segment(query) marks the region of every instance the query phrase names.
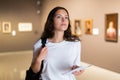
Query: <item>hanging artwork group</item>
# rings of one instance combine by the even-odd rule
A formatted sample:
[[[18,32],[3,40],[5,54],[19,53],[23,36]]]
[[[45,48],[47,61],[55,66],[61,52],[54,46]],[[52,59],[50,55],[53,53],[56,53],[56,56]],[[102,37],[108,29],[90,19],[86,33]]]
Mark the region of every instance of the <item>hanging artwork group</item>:
[[[16,32],[17,30],[12,30],[11,22],[9,21],[2,21],[4,22],[0,23],[0,32],[7,34],[13,33],[12,34],[12,35],[16,34]],[[32,28],[32,23],[30,22],[19,22],[18,24],[18,31],[21,32],[31,32],[33,27]]]
[[[118,13],[111,13],[113,14],[109,13],[111,14],[105,14],[105,33],[104,31],[105,35],[105,40],[111,42],[117,42],[118,40]],[[82,30],[81,24],[81,20],[77,19],[76,18],[73,22],[72,32],[74,35],[81,36],[83,32],[81,31],[84,31],[84,34],[89,35],[95,35],[93,34],[98,35],[99,33],[99,29],[97,28],[93,28],[93,19],[86,19],[84,22],[84,30]]]
[[[81,20],[77,19],[76,19],[73,21],[72,30],[73,35],[80,36],[82,35],[82,29],[81,24]],[[86,19],[84,25],[84,33],[88,35],[91,35],[93,31],[93,23],[92,19]]]

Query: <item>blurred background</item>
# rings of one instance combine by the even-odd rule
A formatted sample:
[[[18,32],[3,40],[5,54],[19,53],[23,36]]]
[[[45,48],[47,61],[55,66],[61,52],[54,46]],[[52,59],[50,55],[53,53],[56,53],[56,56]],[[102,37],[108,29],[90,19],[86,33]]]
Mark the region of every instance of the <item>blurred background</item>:
[[[48,15],[49,11],[53,8],[57,6],[61,6],[66,8],[69,12],[72,26],[72,31],[74,27],[74,21],[76,20],[80,20],[81,31],[81,35],[79,36],[81,40],[82,49],[81,56],[81,65],[83,65],[92,64],[93,66],[85,70],[85,72],[80,76],[76,76],[77,80],[120,80],[120,51],[119,46],[120,48],[120,30],[119,23],[120,25],[119,19],[120,19],[119,15],[120,11],[120,4],[119,6],[120,0],[100,0],[102,1],[96,0],[0,0],[0,80],[24,80],[26,71],[29,67],[31,63],[33,52],[33,46],[34,44],[40,37],[44,27],[44,24]],[[113,42],[107,41],[105,39],[105,18],[106,14],[111,14],[113,13],[117,13],[118,15],[117,37],[117,42]],[[93,33],[89,35],[90,34],[85,34],[85,21],[90,19],[91,21],[92,19],[92,30],[97,29],[97,34]],[[9,31],[4,32],[4,27],[5,27],[3,23],[9,24]]]

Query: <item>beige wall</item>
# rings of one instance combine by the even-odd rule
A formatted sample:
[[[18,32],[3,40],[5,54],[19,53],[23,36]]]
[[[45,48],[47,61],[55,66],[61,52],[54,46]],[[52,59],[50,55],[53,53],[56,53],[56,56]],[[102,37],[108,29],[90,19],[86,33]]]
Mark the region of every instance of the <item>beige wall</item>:
[[[61,6],[65,7],[69,11],[71,19],[72,20],[77,19],[81,19],[82,25],[81,23],[82,29],[82,31],[84,31],[84,20],[90,18],[94,19],[93,20],[93,28],[98,28],[99,30],[99,34],[98,36],[90,35],[85,35],[84,32],[82,32],[82,36],[80,37],[82,41],[82,61],[89,63],[105,68],[118,72],[120,72],[120,63],[119,65],[120,57],[120,48],[119,50],[120,44],[120,40],[118,36],[118,41],[117,43],[111,42],[107,42],[104,40],[105,24],[105,14],[112,13],[116,13],[120,14],[120,8],[119,10],[120,4],[119,6],[120,0],[86,0],[44,0],[43,2],[43,6],[41,16],[42,14],[41,21],[42,19],[41,24],[43,25],[49,12],[53,7],[57,6]],[[120,19],[119,15],[118,18]],[[120,24],[120,22],[117,23]],[[118,28],[119,30],[119,25]]]
[[[11,30],[15,30],[16,32],[16,36],[12,36],[11,33],[7,34],[3,33],[1,29],[0,32],[0,52],[16,51],[23,50],[28,50],[33,49],[33,45],[35,41],[39,38],[41,33],[41,30],[40,25],[41,27],[40,20],[40,14],[38,15],[36,10],[41,8],[41,5],[39,6],[36,5],[36,0],[0,0],[0,28],[2,28],[2,23],[5,22],[11,22]],[[33,30],[30,32],[19,32],[18,29],[18,23],[20,22],[31,22],[33,26]],[[37,31],[37,35],[36,33]]]

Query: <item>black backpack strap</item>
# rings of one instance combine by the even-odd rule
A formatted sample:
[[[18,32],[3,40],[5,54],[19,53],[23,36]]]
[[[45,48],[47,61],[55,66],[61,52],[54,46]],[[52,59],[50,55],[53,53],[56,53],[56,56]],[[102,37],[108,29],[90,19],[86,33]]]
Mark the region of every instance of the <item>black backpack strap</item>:
[[[30,66],[29,70],[26,71],[26,75],[25,80],[42,80],[41,77],[41,75],[43,67],[43,62],[42,60],[41,67],[41,68],[39,72],[38,73],[34,73],[31,68]],[[42,47],[41,45],[42,48],[45,47],[46,41],[48,39],[41,39]]]
[[[41,40],[42,46],[42,48],[45,47],[46,41],[47,39],[46,38],[42,38]]]

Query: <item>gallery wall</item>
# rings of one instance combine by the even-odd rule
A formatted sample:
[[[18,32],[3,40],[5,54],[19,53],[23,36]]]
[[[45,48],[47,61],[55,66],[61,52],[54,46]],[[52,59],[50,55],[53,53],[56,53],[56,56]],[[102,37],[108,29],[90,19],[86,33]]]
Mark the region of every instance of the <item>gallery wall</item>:
[[[96,0],[44,0],[41,14],[41,25],[43,26],[46,20],[48,14],[50,10],[56,6],[62,6],[69,10],[71,21],[74,21],[76,19],[80,19],[81,21],[82,32],[82,36],[80,36],[82,47],[81,55],[82,57],[82,61],[102,67],[116,72],[120,72],[120,62],[119,64],[120,58],[120,39],[118,34],[118,42],[111,42],[105,41],[105,14],[114,13],[118,13],[118,30],[119,28],[120,21],[119,23],[120,16],[119,18],[120,11],[119,6],[120,8],[119,2],[120,4],[120,0],[100,0],[102,1]],[[86,35],[84,32],[84,21],[87,19],[92,19],[93,21],[93,28],[97,28],[99,30],[99,34],[97,35]]]
[[[0,0],[0,52],[16,51],[25,50],[29,50],[33,49],[33,45],[35,41],[39,38],[41,33],[41,30],[40,25],[41,27],[40,20],[40,14],[36,12],[38,11],[36,10],[40,10],[42,5],[41,4],[37,5],[37,0]],[[18,29],[18,25],[20,22],[25,23],[32,23],[32,31],[20,32]],[[2,31],[3,26],[3,22],[10,22],[11,24],[11,32],[9,33],[3,33],[3,29]],[[14,30],[16,31],[16,35],[14,36],[12,36],[12,31]]]
[[[41,3],[39,8],[36,4],[36,1],[38,0],[0,0],[0,52],[16,51],[33,49],[33,45],[35,41],[39,38],[42,32],[42,30],[48,14],[51,9],[56,6],[62,6],[69,10],[71,21],[73,21],[76,19],[80,19],[81,21],[82,32],[82,36],[80,36],[82,47],[82,52],[81,50],[82,56],[82,61],[96,65],[116,72],[120,72],[120,63],[119,65],[120,57],[120,48],[119,50],[120,44],[120,36],[118,36],[118,42],[109,42],[105,41],[104,34],[105,36],[105,14],[114,13],[118,13],[118,30],[120,27],[119,28],[120,21],[119,23],[120,16],[119,18],[120,11],[119,6],[120,1],[118,0],[106,0],[102,1],[94,0],[41,0]],[[84,22],[86,19],[90,19],[92,18],[93,20],[93,28],[98,28],[99,30],[99,35],[86,35],[84,32]],[[19,32],[18,29],[18,23],[20,22],[31,22],[32,24],[33,30],[30,32]],[[16,36],[12,36],[12,34],[11,33],[7,34],[2,32],[2,23],[7,21],[11,22],[11,29],[16,31]],[[40,14],[38,14],[36,13],[37,9],[39,9],[41,10]]]

